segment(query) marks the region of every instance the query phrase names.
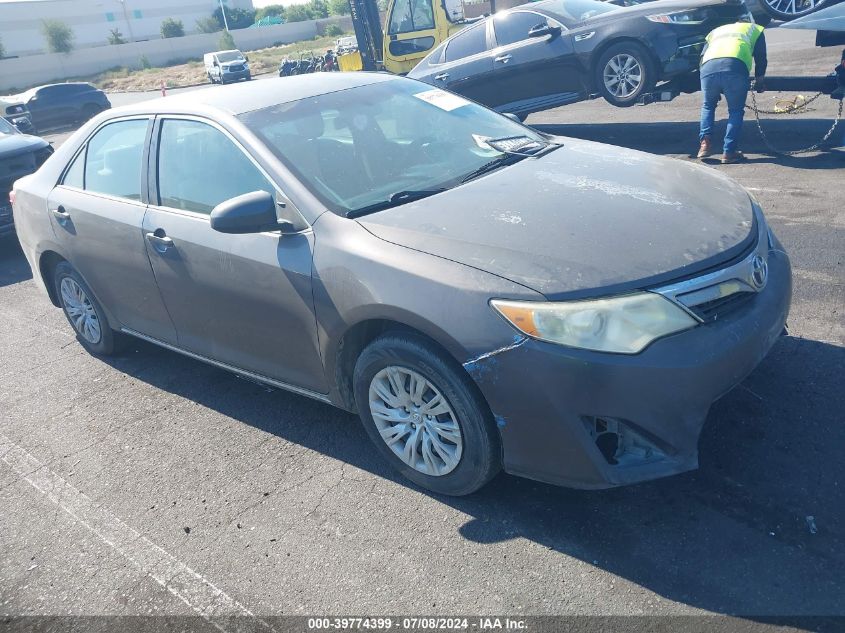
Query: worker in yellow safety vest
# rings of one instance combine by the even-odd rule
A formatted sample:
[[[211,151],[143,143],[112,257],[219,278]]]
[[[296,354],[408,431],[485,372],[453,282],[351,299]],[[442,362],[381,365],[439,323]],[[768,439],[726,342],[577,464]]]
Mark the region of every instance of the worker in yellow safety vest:
[[[729,114],[721,161],[725,164],[737,163],[745,158],[737,148],[743,123],[745,103],[750,85],[750,76],[753,64],[756,92],[763,92],[767,60],[764,28],[751,22],[740,22],[716,28],[707,37],[701,60],[700,74],[703,102],[701,114],[699,160],[714,154],[711,140],[715,117],[715,112],[720,96],[724,95],[727,102]]]

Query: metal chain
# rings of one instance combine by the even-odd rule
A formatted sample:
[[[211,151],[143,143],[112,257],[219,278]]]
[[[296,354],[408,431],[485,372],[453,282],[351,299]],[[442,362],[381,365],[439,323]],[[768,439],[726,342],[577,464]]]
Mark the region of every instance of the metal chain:
[[[800,112],[806,108],[825,93],[820,92],[806,100],[802,95],[798,95],[792,103],[783,108],[776,107],[778,103],[783,102],[788,100],[780,100],[776,102],[776,106],[774,110],[766,110],[758,108],[757,111],[761,114],[777,115],[786,114],[794,114]],[[752,109],[751,106],[746,105],[746,109]],[[799,104],[798,100],[800,99],[804,99]]]
[[[837,127],[842,117],[845,100],[839,99],[839,106],[837,115],[830,128],[820,141],[809,147],[796,150],[781,150],[774,146],[769,140],[763,129],[759,114],[766,112],[759,110],[757,105],[756,96],[756,92],[753,85],[750,91],[752,99],[752,107],[760,134],[764,142],[773,153],[785,156],[790,156],[813,151],[817,149],[830,138]],[[809,103],[820,95],[816,95],[813,99],[805,103]]]

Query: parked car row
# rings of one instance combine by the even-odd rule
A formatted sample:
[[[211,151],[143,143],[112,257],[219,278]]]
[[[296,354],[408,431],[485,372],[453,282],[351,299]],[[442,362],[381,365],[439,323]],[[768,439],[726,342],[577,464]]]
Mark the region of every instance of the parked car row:
[[[693,91],[698,89],[697,71],[706,36],[712,29],[748,17],[748,9],[742,0],[667,0],[624,7],[596,0],[543,0],[497,13],[466,28],[448,39],[420,62],[408,76],[468,97],[492,108],[522,117],[530,113],[571,103],[599,95],[613,105],[623,107],[635,104],[662,83],[673,80]]]
[[[88,83],[72,82],[35,87],[21,94],[2,98],[0,104],[5,106],[5,118],[11,122],[22,132],[29,134],[42,133],[50,129],[81,124],[112,106],[105,93]]]

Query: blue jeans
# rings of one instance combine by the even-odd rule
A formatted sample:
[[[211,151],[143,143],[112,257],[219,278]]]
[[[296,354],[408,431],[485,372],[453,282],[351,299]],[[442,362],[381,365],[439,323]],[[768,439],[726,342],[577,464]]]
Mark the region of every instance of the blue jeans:
[[[733,72],[717,72],[701,77],[701,86],[703,94],[700,129],[700,140],[712,134],[715,118],[715,113],[720,95],[724,95],[727,102],[729,114],[727,128],[724,140],[724,153],[731,153],[736,152],[741,133],[744,116],[744,108],[750,84],[749,75],[745,73]]]

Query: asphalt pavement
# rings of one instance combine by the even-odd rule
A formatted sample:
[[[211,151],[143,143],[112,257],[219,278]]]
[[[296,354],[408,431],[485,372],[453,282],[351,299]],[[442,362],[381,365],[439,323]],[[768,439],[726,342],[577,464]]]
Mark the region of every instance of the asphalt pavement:
[[[387,468],[371,446],[356,417],[298,396],[262,388],[222,371],[138,341],[112,360],[85,354],[61,314],[38,289],[15,241],[6,239],[0,246],[0,615],[260,614],[551,614],[612,615],[731,614],[754,622],[767,615],[845,615],[845,476],[842,469],[845,440],[845,149],[845,129],[820,151],[788,159],[770,155],[750,118],[742,145],[750,160],[737,166],[711,165],[737,179],[757,196],[794,263],[794,296],[788,331],[754,373],[714,405],[700,441],[701,467],[697,472],[627,488],[595,492],[566,490],[504,475],[470,498],[444,498],[413,488]],[[597,101],[533,115],[528,122],[543,130],[618,144],[688,160],[697,145],[698,94],[669,103],[621,110]],[[829,71],[839,59],[839,49],[814,50],[810,33],[770,33],[771,74]],[[767,134],[788,149],[813,144],[829,126],[835,103],[825,97],[804,115],[765,118]],[[143,99],[145,95],[112,95],[115,105]],[[762,102],[772,107],[774,95],[762,95]],[[67,134],[50,136],[58,144]]]

